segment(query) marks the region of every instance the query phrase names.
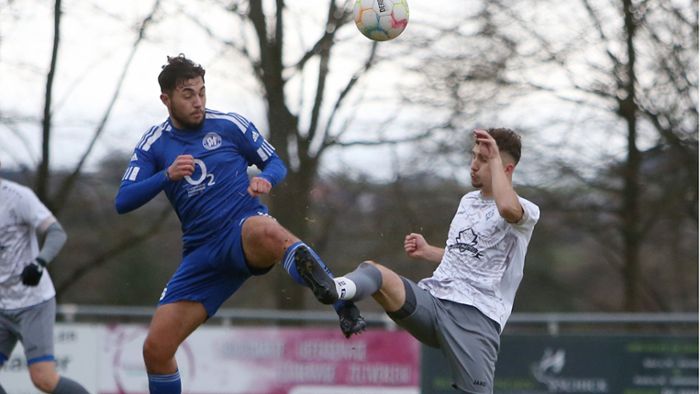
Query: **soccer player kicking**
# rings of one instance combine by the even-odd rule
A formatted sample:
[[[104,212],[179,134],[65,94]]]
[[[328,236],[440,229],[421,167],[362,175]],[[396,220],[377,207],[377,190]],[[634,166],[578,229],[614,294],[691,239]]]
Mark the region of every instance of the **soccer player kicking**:
[[[267,193],[286,176],[286,166],[252,123],[238,114],[217,112],[206,108],[205,69],[183,56],[170,57],[157,78],[161,88],[160,100],[168,109],[169,119],[151,128],[137,144],[114,201],[118,213],[126,213],[143,205],[163,190],[180,219],[183,233],[183,259],[164,289],[150,325],[143,349],[143,355],[148,375],[150,393],[180,394],[181,385],[175,354],[180,344],[199,326],[216,313],[219,307],[251,276],[265,274],[278,262],[282,262],[285,269],[296,283],[305,285],[294,264],[295,256],[302,254],[329,275],[329,271],[315,252],[272,218],[258,197]],[[333,303],[339,318],[342,332],[347,337],[362,331],[366,324],[354,303],[341,300]],[[253,164],[262,172],[249,180],[246,169]]]
[[[340,300],[356,301],[371,295],[384,309],[390,318],[424,344],[441,349],[447,360],[453,376],[455,389],[469,393],[492,393],[495,366],[501,333],[512,310],[515,295],[523,274],[523,265],[528,244],[540,213],[536,205],[517,195],[512,186],[512,175],[521,153],[520,136],[508,129],[474,130],[475,141],[471,166],[471,184],[478,189],[463,196],[449,230],[445,249],[429,245],[422,235],[413,233],[406,236],[403,246],[409,257],[424,259],[439,264],[431,277],[422,280],[417,284],[375,262],[367,261],[360,264],[355,271],[335,279],[327,275],[311,255],[301,253],[297,260],[298,270],[321,302],[330,303]]]

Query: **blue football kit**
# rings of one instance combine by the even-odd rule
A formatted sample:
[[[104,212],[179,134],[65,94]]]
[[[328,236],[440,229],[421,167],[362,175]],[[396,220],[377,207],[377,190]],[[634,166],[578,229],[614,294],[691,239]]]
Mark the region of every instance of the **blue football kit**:
[[[163,190],[181,222],[183,237],[183,260],[163,291],[159,304],[164,304],[183,300],[201,302],[211,317],[225,300],[230,297],[250,275],[264,274],[267,270],[255,272],[246,264],[241,237],[242,225],[249,216],[267,214],[267,207],[246,191],[249,185],[248,167],[253,165],[262,171],[257,176],[267,180],[274,186],[286,176],[286,167],[273,148],[250,121],[235,113],[224,113],[207,109],[204,122],[199,128],[191,130],[178,130],[169,119],[146,132],[135,148],[129,165],[123,176],[115,201],[118,213],[125,213],[144,205]],[[179,181],[169,181],[166,170],[178,155],[193,155],[195,163],[195,172]]]

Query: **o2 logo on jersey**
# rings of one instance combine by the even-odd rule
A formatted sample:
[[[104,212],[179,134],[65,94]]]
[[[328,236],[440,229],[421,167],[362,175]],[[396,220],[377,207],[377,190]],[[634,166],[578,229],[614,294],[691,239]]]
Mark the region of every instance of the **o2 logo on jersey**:
[[[184,178],[189,185],[192,185],[188,189],[188,197],[198,194],[204,190],[208,186],[215,185],[215,177],[213,173],[208,173],[206,165],[203,160],[198,159],[194,159],[195,167],[195,171],[192,176],[185,176]]]
[[[222,142],[222,140],[221,136],[214,132],[209,132],[211,133],[206,134],[202,141],[202,144],[205,149],[209,150],[213,150],[221,146]]]

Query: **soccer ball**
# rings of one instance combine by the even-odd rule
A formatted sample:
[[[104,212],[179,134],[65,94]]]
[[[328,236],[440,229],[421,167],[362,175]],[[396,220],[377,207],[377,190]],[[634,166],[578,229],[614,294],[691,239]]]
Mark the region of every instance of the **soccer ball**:
[[[354,7],[354,19],[357,27],[363,35],[373,40],[380,41],[392,40],[401,34],[407,26],[409,15],[408,5],[406,0],[356,0]]]

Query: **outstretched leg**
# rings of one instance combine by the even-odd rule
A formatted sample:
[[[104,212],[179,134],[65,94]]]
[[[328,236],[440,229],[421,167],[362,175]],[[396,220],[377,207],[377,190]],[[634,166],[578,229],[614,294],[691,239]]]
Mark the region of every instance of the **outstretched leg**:
[[[365,330],[366,323],[359,310],[353,301],[340,299],[335,291],[335,285],[333,281],[333,275],[317,254],[305,244],[301,243],[295,248],[287,253],[290,255],[284,260],[286,269],[296,281],[309,287],[319,301],[325,304],[333,304],[334,308],[339,316],[339,321],[341,329],[346,338],[348,338]]]
[[[353,271],[344,276],[336,278],[326,275],[324,270],[311,259],[300,258],[297,267],[302,276],[312,288],[314,293],[321,302],[327,303],[339,300],[357,301],[365,298],[370,295],[383,307],[386,312],[395,312],[402,308],[406,301],[406,291],[401,277],[390,269],[371,261],[366,261],[362,263]]]
[[[339,300],[339,295],[332,275],[326,265],[309,249],[303,245],[298,245],[293,254],[294,266],[293,268],[295,273],[300,276],[304,283],[309,286],[317,300],[324,304],[333,304]],[[291,258],[288,264],[292,265]],[[284,264],[287,265],[287,260]]]
[[[248,265],[255,270],[266,270],[281,261],[284,268],[293,280],[299,284],[313,288],[306,282],[297,269],[296,260],[297,254],[302,253],[310,259],[314,260],[324,271],[327,276],[332,277],[332,273],[322,261],[315,251],[283,227],[274,219],[268,216],[254,216],[247,219],[243,225],[242,237],[244,251]],[[349,337],[362,331],[366,328],[366,323],[355,304],[349,301],[334,299],[326,304],[332,304],[338,315],[341,329],[345,336]]]

